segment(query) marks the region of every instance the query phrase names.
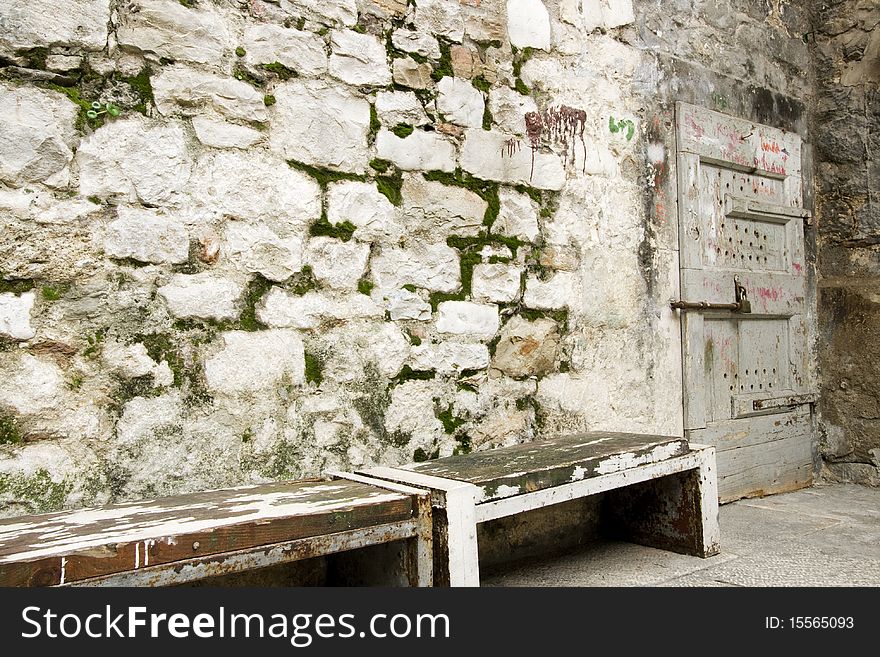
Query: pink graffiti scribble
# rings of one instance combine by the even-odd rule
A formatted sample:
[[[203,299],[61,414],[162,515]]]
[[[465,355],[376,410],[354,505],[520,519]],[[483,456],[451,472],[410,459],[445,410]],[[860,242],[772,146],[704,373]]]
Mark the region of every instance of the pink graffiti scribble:
[[[760,287],[757,291],[759,297],[764,300],[768,300],[777,301],[780,295],[779,291],[776,289]]]

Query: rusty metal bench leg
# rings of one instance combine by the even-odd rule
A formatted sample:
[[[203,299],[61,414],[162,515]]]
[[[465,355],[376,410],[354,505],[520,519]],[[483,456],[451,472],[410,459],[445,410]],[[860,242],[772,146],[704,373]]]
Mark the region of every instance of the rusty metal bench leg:
[[[471,587],[479,586],[479,570],[476,525],[476,503],[479,489],[469,483],[435,477],[401,469],[378,467],[366,472],[369,476],[431,489],[433,493],[434,551],[434,581],[436,586]]]
[[[403,484],[360,474],[334,471],[325,473],[329,477],[354,481],[414,496],[417,504],[417,530],[416,535],[406,540],[406,545],[403,556],[407,584],[416,587],[430,587],[434,585],[434,577],[433,514],[430,489],[417,488]]]
[[[687,466],[659,477],[611,491],[606,495],[605,506],[610,515],[610,527],[615,535],[622,539],[652,547],[705,558],[719,553],[718,499],[714,447],[691,444],[691,453],[679,459],[686,462]]]

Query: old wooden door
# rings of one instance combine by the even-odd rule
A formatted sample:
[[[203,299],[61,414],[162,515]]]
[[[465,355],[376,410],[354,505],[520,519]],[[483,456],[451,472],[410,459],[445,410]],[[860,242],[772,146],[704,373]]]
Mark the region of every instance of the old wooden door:
[[[722,501],[789,490],[808,485],[811,480],[814,388],[809,358],[805,312],[804,219],[810,215],[802,208],[801,143],[800,136],[682,103],[677,108],[677,144],[681,294],[684,301],[709,302],[709,308],[680,310],[682,328],[685,436],[692,442],[716,445],[720,497]],[[735,304],[737,281],[743,288],[751,312],[718,308],[714,304]]]

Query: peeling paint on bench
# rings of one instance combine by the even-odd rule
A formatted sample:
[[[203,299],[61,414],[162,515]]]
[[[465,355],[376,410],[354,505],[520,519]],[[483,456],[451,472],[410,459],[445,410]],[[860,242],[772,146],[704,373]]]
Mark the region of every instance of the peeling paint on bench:
[[[398,468],[376,467],[365,471],[364,475],[431,489],[434,508],[434,585],[479,586],[479,568],[476,524],[481,523],[601,493],[621,492],[616,518],[616,527],[633,541],[677,552],[705,557],[719,553],[718,502],[714,447],[688,444],[684,438],[607,432],[592,432],[408,465]]]
[[[481,503],[532,492],[591,477],[620,471],[665,460],[686,453],[688,449],[687,442],[682,438],[607,432],[595,432],[587,434],[580,434],[425,462],[406,465],[405,469],[433,476],[469,482],[481,489],[482,494],[477,501]]]
[[[266,545],[390,524],[411,522],[419,513],[413,496],[364,483],[339,480],[277,483],[226,490],[202,492],[154,500],[0,521],[0,585],[61,584],[187,560],[251,549]]]

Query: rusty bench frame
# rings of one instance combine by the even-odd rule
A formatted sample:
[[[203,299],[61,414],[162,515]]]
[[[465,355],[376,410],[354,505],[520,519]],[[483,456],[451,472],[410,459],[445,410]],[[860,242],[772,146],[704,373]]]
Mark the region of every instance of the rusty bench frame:
[[[83,539],[89,547],[65,551],[63,547],[42,556],[28,559],[26,554],[5,555],[0,561],[0,585],[27,586],[39,585],[62,586],[164,586],[246,571],[403,540],[402,564],[406,581],[410,586],[431,586],[433,573],[431,504],[429,491],[401,484],[362,477],[345,477],[379,490],[410,497],[413,513],[409,518],[287,540],[258,543],[240,549],[221,551],[150,564],[150,551],[160,542],[175,542],[180,537],[157,531],[155,536],[145,539],[143,532],[127,538],[123,532],[112,541],[102,542],[84,526]],[[128,565],[98,576],[72,578],[66,572],[68,564],[78,558],[102,557],[108,555],[126,559]],[[136,521],[138,502],[81,511],[79,513],[112,514],[117,518]],[[261,490],[260,485],[208,492],[226,498]],[[242,526],[233,516],[227,524],[219,523],[205,530],[206,542],[218,530],[234,530]],[[296,516],[286,516],[249,519],[250,524],[270,528],[273,521],[296,522]],[[6,523],[23,525],[62,514],[49,514],[45,516],[25,516],[7,519]],[[291,487],[321,484],[322,480],[287,482]],[[172,499],[184,501],[201,493],[179,495]],[[338,477],[328,477],[324,482],[332,484]],[[193,553],[201,546],[196,541],[192,546]],[[192,542],[192,534],[186,534],[187,539]]]
[[[650,530],[630,522],[630,539],[641,544],[705,558],[719,553],[718,498],[714,446],[690,444],[686,453],[612,472],[590,476],[563,484],[488,501],[481,500],[484,490],[466,481],[429,475],[409,468],[418,464],[401,468],[376,467],[363,471],[365,476],[431,489],[434,511],[435,585],[464,586],[480,586],[477,534],[477,524],[612,490],[635,491],[638,484],[661,480],[677,488],[677,496],[690,500],[689,505],[647,504]],[[636,504],[645,503],[644,495]],[[663,532],[674,526],[676,530]]]

